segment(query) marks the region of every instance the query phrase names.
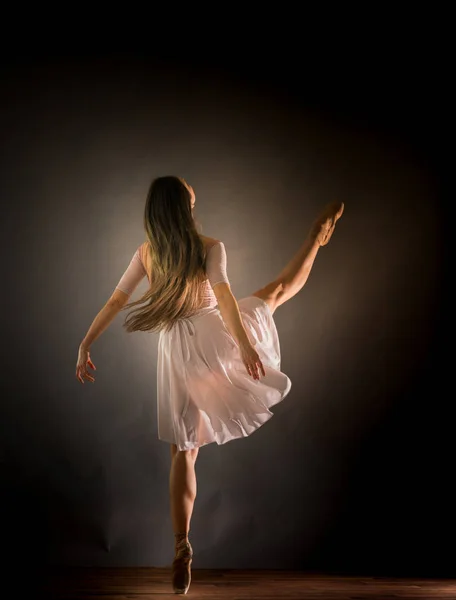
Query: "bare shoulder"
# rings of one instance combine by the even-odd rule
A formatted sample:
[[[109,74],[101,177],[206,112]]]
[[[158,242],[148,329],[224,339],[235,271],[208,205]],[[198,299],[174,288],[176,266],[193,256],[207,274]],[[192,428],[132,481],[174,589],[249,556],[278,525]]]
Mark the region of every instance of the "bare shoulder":
[[[149,243],[150,242],[146,241],[139,246],[139,250],[140,258],[144,261],[147,255],[149,244]]]
[[[150,276],[150,263],[151,261],[149,251],[150,246],[148,241],[144,241],[138,248],[139,252],[139,257],[146,272],[148,276],[149,278]]]
[[[205,245],[208,249],[217,243],[221,242],[222,241],[208,236],[202,235],[204,234],[199,234]]]

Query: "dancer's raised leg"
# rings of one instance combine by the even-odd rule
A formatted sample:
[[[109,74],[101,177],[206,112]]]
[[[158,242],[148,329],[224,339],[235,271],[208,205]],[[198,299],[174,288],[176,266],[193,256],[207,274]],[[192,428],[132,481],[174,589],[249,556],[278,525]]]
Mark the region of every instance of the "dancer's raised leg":
[[[199,449],[184,451],[178,451],[177,446],[172,443],[171,448],[170,491],[171,515],[175,541],[175,556],[172,567],[172,582],[175,593],[186,594],[190,585],[191,577],[191,565],[193,552],[188,538],[190,523],[197,491],[195,464]]]
[[[303,244],[297,253],[276,278],[264,287],[252,294],[267,302],[272,312],[278,307],[298,293],[306,282],[309,276],[319,249],[328,243],[334,230],[336,223],[344,211],[344,204],[340,202],[334,202],[327,205],[321,214],[314,222]]]

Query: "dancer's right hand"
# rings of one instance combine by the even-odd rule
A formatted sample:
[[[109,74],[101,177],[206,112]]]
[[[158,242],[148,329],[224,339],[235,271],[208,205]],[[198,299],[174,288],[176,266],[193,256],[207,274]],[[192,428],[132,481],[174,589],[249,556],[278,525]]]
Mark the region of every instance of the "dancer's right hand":
[[[253,346],[250,343],[240,344],[240,350],[242,359],[249,375],[251,375],[254,379],[259,380],[260,376],[259,377],[260,370],[264,377],[266,374],[261,360],[257,352]]]

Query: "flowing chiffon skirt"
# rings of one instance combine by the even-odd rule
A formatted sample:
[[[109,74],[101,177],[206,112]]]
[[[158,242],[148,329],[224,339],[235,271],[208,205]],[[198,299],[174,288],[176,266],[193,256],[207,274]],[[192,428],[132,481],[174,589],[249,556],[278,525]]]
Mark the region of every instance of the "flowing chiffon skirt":
[[[266,374],[256,381],[248,374],[241,357],[238,345],[226,327],[218,307],[203,308],[189,318],[178,320],[169,332],[161,331],[159,336],[157,372],[157,407],[159,439],[176,444],[179,450],[188,450],[214,442],[220,445],[235,439],[249,436],[274,415],[269,408],[283,400],[291,389],[291,379],[280,370],[280,346],[278,334],[271,310],[265,301],[255,296],[248,296],[238,301],[242,319],[249,338],[261,358]]]

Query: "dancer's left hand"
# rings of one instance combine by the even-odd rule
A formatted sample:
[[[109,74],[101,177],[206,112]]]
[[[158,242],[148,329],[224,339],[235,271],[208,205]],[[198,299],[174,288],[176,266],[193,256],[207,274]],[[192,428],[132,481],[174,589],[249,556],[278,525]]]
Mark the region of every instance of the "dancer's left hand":
[[[80,346],[78,356],[76,368],[76,377],[81,383],[85,383],[84,378],[88,379],[89,381],[94,382],[95,380],[93,376],[88,372],[87,367],[88,366],[95,370],[96,368],[90,357],[90,353],[88,349]]]
[[[257,352],[253,346],[249,342],[244,344],[240,344],[240,348],[241,356],[247,371],[249,375],[253,377],[253,379],[260,380],[260,371],[264,377],[266,374],[261,360]]]

